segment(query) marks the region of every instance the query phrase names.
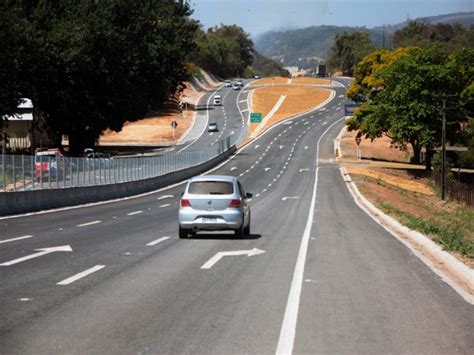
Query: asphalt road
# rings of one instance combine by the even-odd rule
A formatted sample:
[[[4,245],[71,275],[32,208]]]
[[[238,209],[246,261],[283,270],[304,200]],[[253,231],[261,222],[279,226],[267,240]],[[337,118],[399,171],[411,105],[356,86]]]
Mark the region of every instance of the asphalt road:
[[[239,136],[242,130],[246,128],[248,115],[249,104],[248,100],[251,88],[245,87],[241,90],[234,90],[230,87],[221,86],[206,93],[199,101],[197,111],[197,121],[194,128],[195,132],[192,132],[190,140],[186,139],[182,144],[176,147],[176,151],[189,151],[205,149],[218,143],[218,141],[233,135]],[[213,122],[218,124],[218,132],[208,132],[208,123]],[[220,95],[222,99],[222,106],[213,106],[213,99],[215,95]],[[243,84],[248,84],[250,80],[245,80]]]
[[[132,199],[42,214],[0,220],[0,354],[98,353],[107,354],[203,353],[208,354],[293,352],[300,353],[474,353],[474,309],[399,242],[376,224],[355,205],[332,158],[333,139],[342,126],[342,88],[337,90],[335,99],[324,108],[276,126],[211,173],[238,175],[246,191],[253,193],[251,237],[236,240],[232,234],[208,233],[184,241],[177,238],[177,203],[184,186],[180,185]],[[209,269],[200,268],[218,252],[256,249],[266,252],[255,256],[225,256]],[[70,246],[71,251],[37,250],[56,246]],[[19,259],[37,253],[35,258]]]

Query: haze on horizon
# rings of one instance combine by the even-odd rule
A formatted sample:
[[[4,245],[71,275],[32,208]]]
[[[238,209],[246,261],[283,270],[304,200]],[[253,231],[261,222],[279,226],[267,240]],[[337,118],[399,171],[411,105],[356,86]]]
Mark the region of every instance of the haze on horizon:
[[[474,11],[474,0],[469,0],[192,0],[191,5],[194,11],[192,17],[200,21],[205,29],[222,24],[237,24],[254,37],[265,32],[273,30],[291,29],[322,25],[377,27],[376,26],[397,24],[409,19],[447,14],[458,12],[469,12]]]

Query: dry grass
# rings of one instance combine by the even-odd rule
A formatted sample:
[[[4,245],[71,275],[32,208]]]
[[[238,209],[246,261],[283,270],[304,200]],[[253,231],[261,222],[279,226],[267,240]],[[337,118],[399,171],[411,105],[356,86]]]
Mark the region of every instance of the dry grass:
[[[292,80],[292,84],[296,84],[313,85],[332,85],[332,83],[330,80],[317,78],[303,77],[299,77],[297,78],[293,78]]]
[[[346,169],[348,173],[366,176],[378,180],[382,180],[386,183],[396,187],[401,188],[408,191],[415,192],[421,194],[430,196],[434,194],[433,190],[427,184],[424,180],[419,181],[419,179],[415,180],[414,178],[407,175],[396,174],[393,170],[368,168],[352,167],[347,167]]]
[[[452,251],[456,257],[472,268],[474,264],[474,210],[459,203],[442,201],[435,195],[430,196],[391,185],[384,179],[378,179],[353,173],[352,177],[363,195],[379,208],[405,225],[412,229],[418,230],[444,246],[447,249]],[[428,188],[429,182],[423,178],[419,183],[424,185]],[[390,171],[385,173],[390,174]]]
[[[384,136],[371,142],[371,140],[363,138],[359,146],[360,148],[363,159],[373,159],[408,163],[413,153],[411,147],[407,146],[405,150],[395,147],[391,145],[391,139],[385,136]],[[357,132],[354,131],[350,132],[345,132],[340,142],[341,147],[344,157],[356,158],[357,145],[355,139]]]
[[[263,78],[255,81],[250,85],[253,86],[269,85],[276,84],[287,84],[288,82],[288,78],[275,76],[277,77],[271,77]]]
[[[252,101],[252,112],[262,112],[262,120],[268,114],[282,95],[287,95],[279,109],[266,124],[261,130],[264,130],[272,125],[289,117],[306,111],[320,104],[330,96],[330,91],[313,87],[285,85],[287,86],[268,87],[257,89],[253,92]],[[250,127],[249,132],[250,135],[255,132],[259,124],[254,122]]]
[[[192,112],[188,111],[187,116],[185,113],[181,114],[172,114],[163,116],[146,118],[135,122],[127,122],[124,126],[121,132],[114,132],[110,130],[105,131],[100,140],[100,144],[104,145],[123,144],[156,143],[158,142],[173,141],[173,129],[171,126],[171,121],[176,121],[178,125],[175,131],[175,139],[178,139],[189,127],[192,122]]]

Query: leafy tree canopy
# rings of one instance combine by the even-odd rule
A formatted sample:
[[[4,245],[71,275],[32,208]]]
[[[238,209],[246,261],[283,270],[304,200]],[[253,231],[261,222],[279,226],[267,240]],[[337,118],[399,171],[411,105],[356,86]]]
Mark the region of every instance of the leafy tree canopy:
[[[352,33],[344,32],[339,34],[335,37],[335,41],[328,59],[327,63],[331,71],[338,70],[342,71],[344,75],[352,76],[354,68],[359,61],[366,55],[375,50],[375,47],[372,43],[367,32],[354,32]]]
[[[466,138],[460,123],[467,122],[472,105],[469,95],[474,79],[474,72],[470,63],[474,63],[474,49],[462,49],[448,56],[436,46],[425,50],[410,48],[390,54],[381,52],[379,57],[381,64],[372,65],[372,70],[367,70],[368,63],[374,63],[375,54],[358,64],[356,72],[362,74],[350,89],[351,97],[362,104],[348,124],[350,130],[358,130],[368,138],[375,139],[384,134],[392,138],[393,142],[401,146],[411,144],[415,153],[414,161],[419,162],[421,147],[426,147],[428,152],[440,145],[441,133],[441,102],[444,94],[456,95],[447,102],[447,137],[451,144],[462,142]],[[377,90],[371,90],[369,78],[364,85],[364,79],[371,76],[376,78]],[[427,158],[427,167],[431,163]],[[367,73],[365,78],[363,73]]]
[[[7,1],[17,11],[23,35],[21,46],[27,49],[20,68],[27,84],[22,86],[22,95],[32,99],[36,109],[43,118],[47,129],[58,145],[62,134],[69,135],[71,153],[79,154],[85,146],[92,145],[103,129],[110,128],[119,131],[125,121],[143,117],[150,108],[159,107],[186,77],[184,61],[189,50],[193,48],[193,37],[197,25],[188,19],[191,12],[187,2],[168,0],[150,0],[128,1],[110,0],[46,1],[38,0],[24,1]]]
[[[247,67],[252,64],[253,58],[253,44],[247,33],[240,27],[236,25],[223,25],[211,28],[206,32],[199,30],[196,36],[197,51],[191,56],[191,60],[203,68],[223,78],[227,78],[237,76],[243,76]]]

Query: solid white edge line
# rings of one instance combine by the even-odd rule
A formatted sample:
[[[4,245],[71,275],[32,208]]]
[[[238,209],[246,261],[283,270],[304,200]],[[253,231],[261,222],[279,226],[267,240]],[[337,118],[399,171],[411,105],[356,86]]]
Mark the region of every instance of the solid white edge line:
[[[150,242],[145,245],[147,246],[154,246],[166,240],[170,239],[170,237],[166,236],[167,237],[163,237]]]
[[[423,252],[416,249],[411,243],[419,244],[426,249],[425,252],[437,258],[453,272],[458,274],[458,277],[464,280],[471,288],[474,287],[474,271],[451,255],[443,250],[440,246],[424,235],[403,225],[376,207],[367,199],[362,195],[354,182],[350,179],[344,179],[345,177],[349,176],[344,168],[339,168],[340,172],[354,201],[358,207],[362,210],[374,221],[404,245],[447,284],[451,287],[467,302],[474,305],[474,296],[468,293],[453,280],[450,276],[441,270],[430,260],[424,256]],[[399,235],[400,231],[406,235],[411,242],[408,242]],[[379,220],[376,216],[382,219],[385,223]],[[391,227],[390,229],[387,224]]]
[[[57,283],[57,285],[62,285],[62,286],[71,284],[72,283],[89,275],[104,268],[106,266],[104,265],[97,265],[77,274],[63,280]]]
[[[92,225],[101,223],[103,221],[97,220],[95,221],[89,222],[77,225],[77,227],[83,227]]]
[[[31,238],[34,236],[32,235],[25,235],[25,236],[13,238],[4,240],[0,240],[0,244],[16,241],[26,239]]]
[[[332,127],[345,118],[344,117],[337,120],[332,124],[322,133],[317,142],[316,153],[316,166],[314,187],[306,225],[302,238],[294,271],[291,285],[277,347],[276,354],[291,354],[293,351],[294,341],[296,333],[297,320],[301,295],[305,264],[309,240],[314,217],[315,204],[317,195],[317,189],[319,170],[319,147],[321,140]]]
[[[32,212],[8,216],[1,216],[0,220],[3,220],[19,218],[58,212],[108,204],[135,199],[165,191],[187,183],[189,179],[185,179],[185,180],[154,190],[135,195],[108,200],[77,205]],[[313,112],[330,103],[335,97],[335,91],[331,89],[324,89],[332,92],[331,96],[326,101],[315,107],[295,116],[291,116],[268,128],[257,137],[236,150],[235,154],[215,167],[201,174],[206,175],[220,168],[231,161],[241,152],[265,136],[275,128],[283,125],[290,124],[292,120]]]

